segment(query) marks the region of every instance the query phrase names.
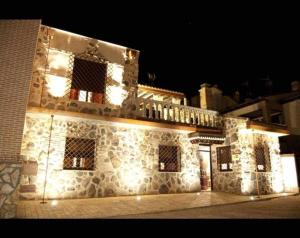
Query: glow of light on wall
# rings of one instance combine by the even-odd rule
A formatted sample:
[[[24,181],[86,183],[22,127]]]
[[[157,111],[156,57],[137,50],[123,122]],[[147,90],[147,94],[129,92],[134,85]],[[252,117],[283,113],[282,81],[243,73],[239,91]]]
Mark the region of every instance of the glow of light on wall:
[[[63,198],[66,192],[64,188],[65,184],[61,182],[62,180],[67,181],[72,181],[76,175],[70,171],[62,171],[61,169],[63,165],[63,159],[65,147],[65,143],[64,143],[67,131],[67,128],[57,127],[56,120],[57,120],[55,116],[53,127],[53,133],[57,135],[51,139],[51,147],[48,166],[47,180],[46,184],[45,195],[46,199],[52,199]],[[27,155],[38,158],[38,171],[35,184],[37,189],[37,196],[42,197],[43,193],[45,178],[45,174],[47,158],[48,143],[48,139],[44,140],[39,136],[34,136],[29,139],[38,147],[33,148],[31,152],[30,150]],[[35,116],[31,116],[34,118],[38,118],[41,124],[43,124],[46,129],[50,127],[50,121],[48,117],[43,119],[39,113]],[[56,201],[53,201],[55,206]],[[55,146],[55,150],[52,150]],[[45,132],[48,133],[48,130]]]
[[[276,176],[275,179],[272,180],[272,188],[275,193],[278,193],[283,192],[284,188],[282,178],[282,174],[278,173],[276,173],[278,174],[274,176]]]
[[[68,79],[66,78],[53,75],[47,75],[47,85],[49,93],[54,97],[61,97],[65,95],[67,88],[67,83]]]
[[[251,193],[251,181],[250,174],[242,173],[241,189],[241,190],[243,194],[247,194]]]
[[[284,188],[285,192],[298,192],[297,171],[296,173],[295,159],[293,155],[289,156],[285,156],[281,157],[281,160],[283,172]]]
[[[185,182],[189,184],[199,183],[199,176],[197,175],[197,171],[192,167],[187,167],[182,170],[183,173],[183,177],[182,177]]]
[[[128,93],[120,87],[114,86],[107,86],[107,91],[109,92],[107,96],[108,98],[108,100],[111,104],[120,106],[126,97],[127,97]]]
[[[248,135],[252,133],[253,132],[249,129],[241,129],[238,131],[240,135]]]
[[[48,60],[49,68],[52,69],[67,69],[67,68],[69,64],[69,58],[70,56],[68,54],[55,50],[50,49],[49,52]]]
[[[140,180],[141,182],[144,178],[144,173],[141,167],[136,165],[137,164],[133,164],[129,166],[121,172],[121,178],[123,183],[129,187],[133,189],[135,189],[138,187],[139,183]]]
[[[122,65],[114,64],[115,63],[111,63],[108,65],[110,72],[111,70],[112,79],[117,82],[120,83],[122,83],[123,75],[124,71],[124,67]]]
[[[245,129],[240,129],[239,132],[240,152],[241,150],[240,156],[239,154],[241,165],[241,190],[243,194],[248,194],[252,192],[253,192],[254,186],[253,188],[253,184],[251,181],[251,175],[250,171],[251,171],[250,163],[248,163],[249,157],[249,150],[248,145],[251,144],[251,138],[250,133],[251,135],[251,130]]]

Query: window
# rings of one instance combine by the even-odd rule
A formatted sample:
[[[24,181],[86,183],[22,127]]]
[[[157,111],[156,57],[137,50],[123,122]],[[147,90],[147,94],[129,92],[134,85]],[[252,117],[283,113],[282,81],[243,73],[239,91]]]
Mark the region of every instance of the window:
[[[264,144],[260,143],[255,146],[255,154],[256,160],[257,172],[266,172],[270,171],[271,168],[270,163],[269,149],[267,145],[268,144]]]
[[[71,87],[70,98],[74,100],[97,103],[103,103],[107,70],[107,64],[99,62],[96,62],[88,60],[75,57],[74,62]]]
[[[95,147],[95,140],[91,139],[87,139],[75,138],[67,137],[66,140],[65,150],[64,161],[64,169],[90,170],[94,169]]]
[[[222,147],[217,147],[217,159],[218,167],[220,171],[232,171],[232,162],[231,151],[231,147],[229,146],[226,146]]]
[[[159,145],[159,171],[164,172],[179,172],[180,170],[180,151],[178,146],[171,146],[163,145]]]

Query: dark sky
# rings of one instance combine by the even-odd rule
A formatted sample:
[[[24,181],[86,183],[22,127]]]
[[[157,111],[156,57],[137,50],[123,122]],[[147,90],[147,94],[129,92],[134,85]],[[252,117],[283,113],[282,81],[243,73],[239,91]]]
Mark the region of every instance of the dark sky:
[[[156,86],[185,92],[189,96],[197,94],[201,84],[205,82],[218,85],[229,95],[238,88],[244,93],[247,80],[250,89],[254,97],[268,93],[264,88],[265,83],[264,79],[269,77],[273,84],[273,92],[285,91],[289,90],[291,81],[300,79],[299,70],[300,41],[299,36],[299,21],[300,16],[297,12],[297,8],[292,6],[285,8],[280,5],[275,8],[271,5],[266,7],[254,6],[244,6],[239,9],[235,6],[204,7],[195,5],[184,5],[165,7],[152,6],[145,3],[142,8],[133,8],[127,7],[122,9],[107,8],[101,11],[90,8],[91,13],[82,15],[78,9],[67,16],[58,11],[54,14],[46,14],[42,16],[44,24],[66,30],[140,50],[140,70],[139,83],[148,84],[147,73],[152,72],[156,74]]]

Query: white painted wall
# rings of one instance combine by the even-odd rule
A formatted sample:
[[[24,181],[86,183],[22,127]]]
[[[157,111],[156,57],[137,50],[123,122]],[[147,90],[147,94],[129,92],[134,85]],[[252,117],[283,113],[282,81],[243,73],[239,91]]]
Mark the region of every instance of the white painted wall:
[[[284,183],[284,191],[287,192],[295,192],[295,193],[299,192],[297,177],[297,174],[295,162],[295,158],[293,154],[289,154],[291,155],[283,155],[281,156],[282,168]]]

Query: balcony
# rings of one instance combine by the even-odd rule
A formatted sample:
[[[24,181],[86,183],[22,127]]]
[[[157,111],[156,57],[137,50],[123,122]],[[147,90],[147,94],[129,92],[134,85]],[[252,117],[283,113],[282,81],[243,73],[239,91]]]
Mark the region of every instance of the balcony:
[[[138,109],[137,118],[146,120],[161,121],[184,124],[192,125],[202,127],[218,128],[222,128],[223,124],[222,119],[216,111],[206,110],[199,108],[182,105],[169,103],[167,102],[152,100],[141,98],[136,98],[136,105]]]

